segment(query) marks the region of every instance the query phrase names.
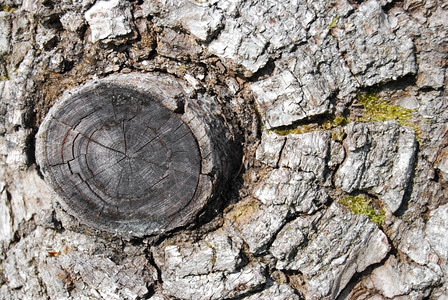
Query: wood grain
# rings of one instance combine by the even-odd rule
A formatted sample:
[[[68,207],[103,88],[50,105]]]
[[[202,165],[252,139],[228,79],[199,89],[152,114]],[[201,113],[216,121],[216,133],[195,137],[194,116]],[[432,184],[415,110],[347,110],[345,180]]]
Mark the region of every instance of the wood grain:
[[[108,82],[78,91],[53,107],[39,130],[37,150],[38,161],[46,180],[58,195],[64,207],[81,221],[100,229],[130,235],[154,234],[176,225],[182,225],[184,221],[176,219],[187,217],[191,219],[191,208],[187,209],[193,199],[203,198],[204,187],[208,188],[201,172],[202,157],[197,139],[181,116],[168,109],[150,94],[125,85],[118,85]],[[199,211],[200,207],[192,211]]]

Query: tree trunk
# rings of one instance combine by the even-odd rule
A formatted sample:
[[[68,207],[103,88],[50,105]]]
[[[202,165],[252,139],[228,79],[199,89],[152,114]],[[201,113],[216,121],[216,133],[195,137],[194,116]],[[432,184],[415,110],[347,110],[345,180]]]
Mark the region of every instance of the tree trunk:
[[[150,0],[63,0],[3,0],[0,5],[0,299],[353,299],[409,297],[435,299],[448,297],[448,191],[448,100],[446,72],[448,47],[448,7],[443,1],[343,0],[326,1]]]

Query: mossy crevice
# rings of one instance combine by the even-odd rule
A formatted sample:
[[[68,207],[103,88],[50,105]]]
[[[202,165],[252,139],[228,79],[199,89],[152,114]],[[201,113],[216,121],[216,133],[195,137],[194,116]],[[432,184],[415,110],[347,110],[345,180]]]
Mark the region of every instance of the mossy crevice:
[[[421,131],[417,125],[412,120],[413,114],[417,111],[414,109],[408,109],[391,103],[391,101],[382,99],[377,92],[368,92],[358,94],[357,101],[362,106],[362,110],[359,115],[351,118],[344,116],[328,116],[313,120],[302,120],[288,126],[284,126],[271,129],[262,128],[268,132],[273,132],[281,136],[286,136],[292,134],[301,134],[316,131],[330,131],[333,139],[341,142],[345,137],[345,131],[340,129],[352,122],[360,123],[371,122],[382,122],[394,120],[398,122],[401,126],[405,126],[414,130],[416,134],[417,141],[419,141],[419,136]]]
[[[217,256],[217,252],[216,248],[211,245],[210,243],[206,242],[206,246],[212,250],[212,255],[213,253],[211,261],[212,266],[214,266],[216,262]]]
[[[337,24],[340,18],[341,17],[337,16],[333,18],[331,22],[328,26],[329,31],[330,30],[338,26],[337,25]]]
[[[368,93],[358,94],[358,102],[364,107],[364,111],[362,116],[358,117],[356,121],[359,122],[382,122],[395,120],[401,125],[413,129],[415,132],[415,136],[418,143],[420,142],[421,129],[412,121],[412,117],[416,110],[417,109],[408,109],[391,103],[391,101],[383,99],[381,97],[378,93],[372,92],[366,92]]]
[[[321,119],[322,120],[317,120],[313,123],[308,123],[304,124],[303,122],[292,124],[294,125],[280,127],[272,129],[266,130],[268,132],[273,132],[281,136],[285,136],[291,134],[301,134],[309,132],[318,131],[326,131],[334,129],[338,127],[344,126],[350,123],[350,119],[344,116],[328,116]]]
[[[19,8],[7,5],[0,5],[0,11],[4,11],[10,13],[11,13],[17,10]]]
[[[234,220],[236,221],[241,217],[247,213],[248,211],[253,212],[254,212],[260,209],[259,208],[258,204],[254,203],[252,203],[246,206],[244,206],[239,210],[237,211],[235,215],[233,215]]]
[[[261,209],[259,201],[253,198],[249,198],[244,201],[236,203],[228,212],[227,217],[228,221],[229,219],[231,222],[235,222],[239,224],[244,224],[246,223]]]
[[[358,215],[360,214],[368,216],[369,219],[380,227],[385,218],[385,210],[381,208],[375,209],[372,205],[370,199],[366,199],[364,195],[359,195],[355,196],[348,196],[342,197],[344,198],[338,202],[351,210],[354,214]]]
[[[362,116],[355,121],[362,122],[382,122],[386,121],[395,120],[402,126],[406,126],[412,128],[417,132],[417,127],[411,123],[412,115],[416,110],[404,108],[400,106],[393,104],[388,100],[384,100],[376,93],[365,93],[361,94],[358,94],[358,102],[364,107],[364,111]]]

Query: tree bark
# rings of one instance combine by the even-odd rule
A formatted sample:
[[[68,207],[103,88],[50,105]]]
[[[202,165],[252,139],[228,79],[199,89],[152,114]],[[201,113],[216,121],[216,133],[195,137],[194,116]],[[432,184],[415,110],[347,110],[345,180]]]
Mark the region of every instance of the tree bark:
[[[448,93],[446,88],[448,7],[443,1],[341,0],[328,1],[148,0],[75,0],[51,1],[5,0],[0,5],[0,299],[345,299],[392,298],[439,299],[448,296],[448,225],[445,218],[448,212]]]

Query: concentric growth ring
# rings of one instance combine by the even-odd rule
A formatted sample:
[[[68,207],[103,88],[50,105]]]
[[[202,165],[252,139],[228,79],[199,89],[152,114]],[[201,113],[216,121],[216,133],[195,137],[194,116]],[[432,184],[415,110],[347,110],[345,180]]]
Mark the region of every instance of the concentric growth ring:
[[[156,232],[168,226],[176,213],[182,215],[182,210],[189,205],[196,193],[201,174],[201,155],[196,138],[188,126],[179,116],[154,99],[149,94],[140,92],[135,89],[106,82],[83,89],[67,97],[53,107],[40,128],[37,142],[38,162],[47,181],[59,196],[64,208],[89,225],[105,230],[132,234],[135,230],[137,235]]]

